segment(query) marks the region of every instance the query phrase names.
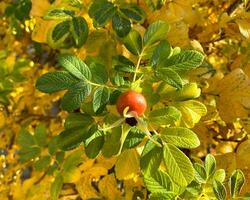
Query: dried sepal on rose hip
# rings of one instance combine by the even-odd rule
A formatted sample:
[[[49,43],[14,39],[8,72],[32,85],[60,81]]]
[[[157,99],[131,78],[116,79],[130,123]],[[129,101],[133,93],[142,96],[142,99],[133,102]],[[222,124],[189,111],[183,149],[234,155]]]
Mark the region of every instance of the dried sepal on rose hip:
[[[134,113],[135,115],[139,116],[143,115],[147,107],[147,103],[145,97],[140,93],[136,92],[132,90],[130,90],[123,93],[119,96],[116,104],[117,110],[121,116],[123,113],[124,109],[128,107],[128,112]]]

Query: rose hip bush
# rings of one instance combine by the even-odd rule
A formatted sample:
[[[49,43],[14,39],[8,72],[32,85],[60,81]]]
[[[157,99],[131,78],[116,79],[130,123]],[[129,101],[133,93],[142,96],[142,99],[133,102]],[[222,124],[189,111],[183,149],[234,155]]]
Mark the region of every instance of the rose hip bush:
[[[194,73],[209,65],[205,54],[201,51],[191,48],[182,48],[171,45],[167,38],[171,26],[164,20],[147,21],[147,12],[137,2],[97,0],[91,1],[66,0],[50,6],[37,20],[37,28],[33,33],[34,40],[48,44],[48,48],[55,53],[56,57],[55,69],[45,73],[38,78],[35,85],[36,89],[43,93],[61,93],[60,108],[68,113],[64,123],[64,130],[57,135],[48,135],[45,124],[39,124],[31,134],[27,129],[22,128],[16,141],[20,147],[19,153],[20,161],[30,163],[36,171],[45,171],[45,176],[53,176],[54,180],[50,187],[50,197],[54,200],[59,198],[61,190],[67,183],[71,183],[70,176],[75,173],[82,162],[82,156],[87,156],[90,161],[102,157],[107,160],[112,158],[116,159],[114,170],[116,176],[114,180],[124,181],[129,179],[126,175],[124,169],[137,167],[134,173],[143,178],[143,185],[146,189],[146,193],[135,191],[132,199],[148,199],[152,200],[167,199],[248,199],[248,193],[243,197],[241,190],[245,181],[245,177],[242,171],[238,169],[234,170],[232,174],[226,174],[225,169],[217,169],[215,157],[210,154],[206,155],[203,161],[192,156],[189,150],[199,147],[200,141],[193,128],[207,112],[207,108],[201,101],[201,85],[194,77]],[[103,44],[95,45],[96,39],[104,37],[114,46],[110,49]],[[165,1],[160,1],[156,4],[152,1],[145,1],[147,6],[156,10],[161,8]],[[101,52],[97,55],[93,49],[104,46]],[[42,26],[44,30],[42,37],[40,33]],[[125,189],[121,183],[120,190]]]

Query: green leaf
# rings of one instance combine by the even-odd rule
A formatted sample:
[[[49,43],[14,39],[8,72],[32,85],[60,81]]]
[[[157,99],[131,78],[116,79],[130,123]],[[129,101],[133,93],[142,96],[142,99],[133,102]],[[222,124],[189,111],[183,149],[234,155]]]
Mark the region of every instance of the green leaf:
[[[200,183],[205,183],[206,181],[206,173],[205,169],[201,164],[197,163],[194,164],[195,174],[195,179]]]
[[[170,56],[171,52],[171,50],[172,50],[170,45],[168,41],[164,40],[160,42],[156,47],[153,53],[151,61],[152,62],[152,66],[156,66],[164,60]]]
[[[169,68],[177,72],[185,72],[194,69],[198,67],[202,64],[204,57],[200,52],[192,50],[183,50],[185,51],[181,51],[180,53],[170,57],[164,60],[160,63],[160,67],[165,68]]]
[[[86,140],[89,135],[88,134],[88,129],[76,127],[74,128],[65,130],[59,134],[56,138],[57,138],[56,143],[57,143],[57,147],[62,150],[67,151],[75,148],[81,144],[84,140]]]
[[[85,151],[86,155],[90,158],[94,158],[99,154],[101,149],[102,149],[104,142],[104,135],[102,131],[97,130],[93,130],[92,134],[85,142]]]
[[[230,193],[233,198],[238,197],[245,182],[245,177],[242,171],[238,169],[234,171],[231,176],[229,182]]]
[[[44,17],[44,19],[49,20],[53,19],[56,20],[71,19],[73,17],[74,13],[73,11],[57,8],[56,9],[52,9],[48,11]]]
[[[151,24],[146,31],[144,35],[143,41],[144,43],[144,47],[149,46],[161,40],[165,39],[169,30],[169,26],[166,22],[162,21],[159,20]]]
[[[57,200],[59,196],[59,194],[62,188],[63,184],[63,176],[59,173],[56,177],[54,181],[51,185],[50,191],[50,195],[52,200]]]
[[[135,127],[133,127],[129,132],[125,140],[123,147],[126,148],[133,148],[140,144],[143,140],[145,138],[145,134],[142,131]]]
[[[107,132],[105,134],[105,142],[103,146],[102,151],[103,156],[108,158],[112,156],[118,155],[120,150],[122,146],[121,140],[122,134],[122,127],[120,126],[115,128],[111,130],[113,131]]]
[[[57,150],[57,137],[52,137],[48,144],[48,150],[50,155],[55,155]]]
[[[94,74],[94,76],[92,76],[92,82],[99,84],[103,84],[103,85],[107,83],[108,81],[108,73],[104,65],[96,62],[92,62],[90,65],[90,69],[92,74]]]
[[[112,78],[111,80],[114,85],[119,86],[125,86],[126,85],[126,81],[125,81],[123,76],[122,76],[118,73],[116,73]]]
[[[41,152],[41,149],[38,147],[23,147],[18,153],[20,157],[20,161],[23,162],[28,161],[39,156]]]
[[[36,128],[35,130],[34,137],[37,145],[41,147],[43,147],[47,145],[47,137],[46,126],[43,124],[39,124]]]
[[[63,21],[59,23],[55,25],[55,26],[52,31],[51,36],[52,44],[60,43],[61,42],[69,35],[70,27],[70,21]]]
[[[129,20],[125,18],[121,15],[120,16],[119,12],[113,16],[112,21],[112,26],[115,31],[119,37],[124,37],[130,32],[131,28],[131,24]]]
[[[176,146],[181,148],[185,148],[189,149],[198,147],[200,144],[200,142],[197,136],[194,132],[187,128],[177,127],[171,127],[167,128],[164,128],[162,132],[161,130],[161,137],[164,142],[170,143]]]
[[[117,9],[114,5],[114,4],[105,0],[95,0],[91,5],[89,9],[89,16],[95,20],[98,24],[99,26],[103,26],[112,18],[115,13]]]
[[[226,190],[223,184],[220,182],[216,180],[213,182],[213,190],[215,195],[218,200],[226,200]]]
[[[145,19],[146,15],[143,9],[142,9],[138,6],[135,4],[128,4],[128,5],[121,7],[120,10],[123,14],[124,15],[128,17],[130,19],[136,22],[143,23],[143,22]]]
[[[89,127],[94,123],[94,119],[89,115],[88,114],[76,113],[70,113],[66,119],[64,125],[65,128],[68,129],[74,128],[77,127],[85,128]]]
[[[134,30],[131,30],[127,36],[123,38],[122,39],[123,42],[125,46],[132,54],[136,55],[140,55],[142,48],[142,39],[140,34],[138,34],[140,33]]]
[[[62,67],[63,67],[68,71],[74,76],[79,79],[86,80],[91,80],[91,78],[92,76],[88,66],[79,58],[75,56],[71,55],[61,55],[59,58],[59,62]]]
[[[113,57],[113,63],[115,70],[119,71],[120,72],[133,72],[135,71],[135,67],[134,63],[127,58],[121,55],[118,55]]]
[[[80,81],[77,79],[69,73],[65,71],[59,71],[57,72],[50,72],[45,74],[38,78],[37,82],[36,83],[36,88],[41,91],[45,93],[51,93],[63,90],[68,89],[78,82]]]
[[[140,166],[143,173],[144,174],[150,173],[153,171],[159,170],[158,169],[162,160],[162,149],[158,147],[156,147],[154,143],[150,140],[149,140],[144,147],[143,151],[140,158]],[[158,138],[154,137],[153,137],[154,140]]]
[[[159,170],[155,170],[157,171],[151,171],[153,172],[144,175],[144,181],[148,190],[152,193],[163,193],[167,191],[171,191],[172,189],[172,184],[171,179],[167,173],[163,171]]]
[[[150,112],[148,117],[149,119],[149,123],[150,123],[161,126],[170,125],[171,125],[180,120],[181,116],[181,112],[174,107],[173,106],[169,106],[164,108],[154,110]]]
[[[121,152],[126,138],[131,128],[129,125],[125,124],[120,124],[125,120],[118,117],[113,117],[109,119],[106,119],[107,126],[113,126],[117,128],[113,128],[112,131],[108,132],[105,132],[105,142],[102,149],[102,154],[106,157],[110,157],[115,155],[119,155]],[[115,125],[116,123],[117,125],[117,126]]]
[[[214,157],[215,156],[213,156],[210,154],[208,154],[205,159],[205,171],[206,169],[207,178],[211,177],[215,173],[216,167],[216,161]]]
[[[83,152],[82,150],[77,150],[73,152],[65,158],[63,165],[63,172],[67,172],[71,171],[74,168],[79,164],[82,162],[82,158]]]
[[[150,194],[149,199],[150,200],[174,200],[176,196],[177,195],[173,192],[169,191],[165,191],[161,193],[154,193]]]
[[[131,66],[135,67],[134,63],[130,60],[124,56],[122,55],[115,55],[117,56],[113,56],[113,61],[114,65],[118,65]]]
[[[110,92],[108,88],[104,87],[99,87],[99,89],[98,87],[94,93],[93,98],[93,109],[95,113],[97,111],[108,103],[110,95]]]
[[[24,127],[22,127],[17,138],[17,144],[21,146],[22,147],[26,147],[33,146],[35,143],[34,136],[29,133]]]
[[[164,147],[163,152],[164,162],[171,178],[177,185],[182,186],[187,186],[194,178],[194,170],[191,162],[187,156],[181,151],[178,148],[171,144],[166,144]]]
[[[65,153],[64,151],[60,151],[56,153],[56,160],[59,165],[63,163],[64,159]]]
[[[182,79],[179,75],[178,73],[173,70],[169,68],[158,68],[156,72],[156,77],[163,81],[169,85],[170,85],[178,89],[181,89],[183,87],[183,83]]]
[[[40,171],[45,170],[49,165],[51,161],[51,157],[49,156],[44,156],[40,158],[39,159],[39,160],[34,163],[34,166],[35,170]]]
[[[166,0],[145,0],[146,3],[149,8],[154,11],[154,10],[158,10],[165,4]]]
[[[219,169],[217,170],[216,170],[213,177],[214,177],[214,179],[220,182],[224,182],[225,178],[226,178],[226,174],[224,169]]]
[[[68,111],[72,111],[80,107],[82,102],[84,101],[86,97],[90,95],[91,91],[91,87],[90,85],[85,83],[86,82],[80,82],[78,83],[69,89],[67,93],[66,93],[62,99],[61,105],[63,109]]]
[[[63,2],[68,3],[70,6],[81,9],[82,8],[82,4],[81,0],[63,0]]]
[[[88,36],[89,28],[88,30],[88,25],[86,21],[83,17],[74,17],[72,20],[71,25],[71,29],[72,33],[75,43],[76,47],[80,48],[86,41]]]
[[[201,89],[198,87],[197,83],[188,83],[186,84],[185,84],[181,90],[176,91],[175,90],[173,95],[171,95],[171,98],[175,101],[184,101],[192,99],[197,98],[199,97],[201,93]]]

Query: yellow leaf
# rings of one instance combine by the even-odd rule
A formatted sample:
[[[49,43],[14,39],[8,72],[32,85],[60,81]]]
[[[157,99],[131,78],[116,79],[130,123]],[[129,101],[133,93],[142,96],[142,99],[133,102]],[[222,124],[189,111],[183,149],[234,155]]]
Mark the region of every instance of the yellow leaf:
[[[187,100],[189,101],[177,102],[172,105],[176,106],[177,109],[181,111],[182,114],[181,123],[185,126],[189,128],[193,128],[196,123],[198,123],[202,116],[203,116],[206,114],[207,110],[204,104],[203,104],[198,101],[192,100]]]
[[[109,174],[111,175],[106,175],[105,177],[101,179],[98,185],[99,190],[101,194],[105,199],[110,200],[114,200],[121,199],[121,193],[118,189],[117,184],[117,182],[115,178],[114,174]]]
[[[40,43],[46,43],[47,41],[47,35],[50,29],[56,22],[54,21],[47,21],[40,18],[36,18],[36,24],[34,29],[32,33],[32,40],[33,40]]]
[[[64,174],[64,182],[68,183],[72,183],[76,182],[80,179],[81,175],[81,173],[80,169],[76,167],[77,168],[73,168],[66,172],[68,173]]]
[[[250,167],[250,160],[248,159],[250,156],[250,140],[247,140],[242,143],[241,143],[237,149],[236,156],[237,154],[237,167],[242,168],[240,169],[249,168],[250,170],[249,165]]]
[[[234,70],[227,75],[220,81],[219,82],[217,86],[217,93],[219,96],[218,101],[217,99],[218,108],[221,118],[226,122],[231,122],[237,118],[244,118],[248,117],[250,106],[250,80],[248,76],[239,68]]]
[[[5,117],[4,113],[0,111],[0,128],[2,128],[5,124]]]
[[[139,158],[137,153],[136,150],[132,149],[128,149],[130,150],[126,150],[121,153],[116,163],[115,167],[116,177],[121,180],[125,180],[132,179],[137,177],[140,169],[139,166]]]
[[[245,38],[250,39],[250,19],[237,19],[236,21],[237,25],[238,23],[239,29],[241,33]]]
[[[83,173],[81,178],[78,182],[74,183],[76,184],[76,189],[78,192],[81,198],[84,199],[98,198],[99,196],[96,190],[93,188],[92,183],[92,179],[91,175],[87,173]]]
[[[38,17],[43,17],[45,13],[46,13],[50,6],[50,4],[48,0],[32,0],[32,8],[30,14],[31,16]]]
[[[217,155],[215,156],[217,165],[217,169],[225,169],[225,171],[228,177],[236,168],[236,154],[232,152],[233,153],[228,153],[220,155]]]
[[[109,172],[108,171],[105,167],[96,166],[94,166],[90,168],[86,173],[90,174],[91,177],[96,180],[99,180],[100,177],[105,175]]]

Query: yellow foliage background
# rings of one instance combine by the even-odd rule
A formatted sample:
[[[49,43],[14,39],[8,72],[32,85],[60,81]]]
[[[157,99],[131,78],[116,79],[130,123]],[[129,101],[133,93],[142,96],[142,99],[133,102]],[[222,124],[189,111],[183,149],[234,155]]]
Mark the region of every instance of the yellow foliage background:
[[[192,48],[205,53],[207,59],[216,70],[215,75],[206,67],[194,71],[192,76],[193,80],[198,82],[202,89],[201,101],[207,106],[208,112],[194,128],[201,141],[201,146],[191,152],[191,156],[202,158],[209,152],[215,155],[219,168],[224,168],[228,174],[237,168],[242,169],[245,174],[247,182],[243,192],[250,191],[250,144],[249,140],[250,122],[249,114],[250,105],[250,24],[249,1],[225,0],[167,0],[165,4],[160,10],[152,12],[142,0],[139,5],[146,11],[148,24],[160,19],[166,21],[171,25],[171,29],[167,37],[172,45],[184,48]],[[50,176],[44,176],[43,172],[30,171],[28,178],[23,180],[22,176],[28,164],[18,163],[17,154],[18,146],[14,143],[22,125],[30,123],[29,128],[31,132],[37,124],[42,122],[46,124],[50,133],[56,135],[63,130],[63,123],[67,114],[63,111],[55,111],[51,110],[63,94],[59,93],[49,95],[41,93],[34,88],[37,77],[53,69],[54,65],[53,51],[45,44],[47,54],[38,56],[29,51],[32,40],[41,43],[46,43],[46,32],[54,23],[41,18],[50,7],[62,4],[61,0],[56,0],[52,6],[47,0],[32,0],[31,20],[27,20],[22,26],[24,37],[16,37],[16,33],[10,28],[9,20],[5,17],[0,17],[0,52],[7,51],[7,56],[5,60],[7,68],[11,71],[18,57],[29,60],[27,69],[22,72],[26,79],[19,83],[14,83],[13,90],[7,95],[10,102],[8,106],[0,105],[0,200],[12,199],[17,200],[49,200],[49,187],[54,178]],[[62,200],[95,198],[99,197],[110,200],[122,199],[131,200],[135,191],[146,193],[142,179],[139,175],[139,160],[134,150],[126,150],[121,158],[106,159],[102,157],[95,159],[89,159],[83,156],[81,164],[69,174],[68,183],[64,185],[60,198]],[[120,52],[126,53],[122,46],[115,44],[107,34],[103,33],[101,37],[94,41],[89,40],[84,48],[70,50],[83,59],[88,55],[107,54],[114,54],[114,47]],[[9,1],[5,0],[0,2],[0,16],[2,16]],[[81,14],[87,19],[90,31],[94,29],[92,22],[85,12]],[[84,5],[88,5],[92,1],[82,0]],[[124,191],[120,190],[122,183],[117,180],[123,180]],[[144,27],[134,27],[144,33]]]

